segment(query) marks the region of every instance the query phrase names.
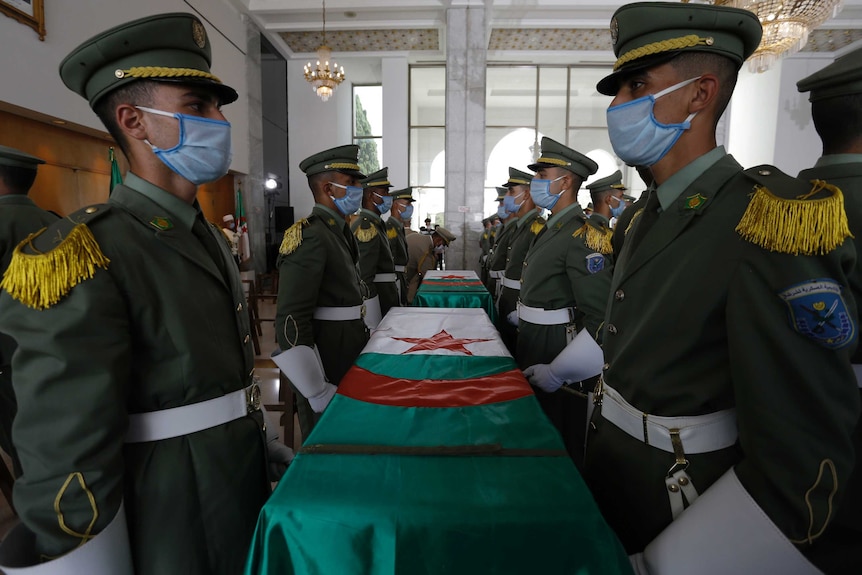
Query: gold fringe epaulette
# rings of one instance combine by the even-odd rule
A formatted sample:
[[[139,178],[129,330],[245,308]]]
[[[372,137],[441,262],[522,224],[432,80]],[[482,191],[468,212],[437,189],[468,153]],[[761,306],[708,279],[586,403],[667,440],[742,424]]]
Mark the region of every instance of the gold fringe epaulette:
[[[279,253],[283,255],[290,255],[302,244],[302,228],[308,224],[308,218],[303,218],[285,230],[282,242],[279,248]]]
[[[396,238],[398,234],[397,235],[397,230],[394,228],[388,228],[386,233],[387,237],[387,238],[391,240]]]
[[[34,309],[43,310],[55,305],[78,284],[93,277],[98,268],[107,269],[110,260],[103,254],[90,229],[85,224],[78,224],[73,227],[63,240],[48,252],[31,254],[23,251],[24,246],[32,246],[33,241],[44,229],[30,235],[15,248],[10,264],[3,277],[0,287],[9,293],[11,297]]]
[[[768,250],[793,255],[819,255],[829,253],[842,244],[846,238],[853,237],[849,229],[842,192],[835,186],[819,180],[814,180],[812,191],[794,199],[780,198],[763,186],[756,186],[747,209],[735,230],[746,240]],[[824,190],[832,192],[829,197],[815,199],[808,198]]]
[[[365,243],[370,241],[374,239],[378,234],[377,228],[373,224],[366,228],[359,226],[355,231],[355,235],[358,241]]]
[[[599,229],[586,222],[584,225],[573,233],[573,237],[577,237],[584,236],[586,245],[589,249],[604,255],[611,254],[613,251],[611,240],[612,236],[612,230],[605,228]]]
[[[627,235],[633,226],[635,221],[643,214],[644,210],[643,208],[639,208],[633,215],[628,225],[624,231],[624,235]]]
[[[537,219],[532,222],[530,229],[530,232],[535,235],[539,234],[545,226],[545,222],[541,219]]]

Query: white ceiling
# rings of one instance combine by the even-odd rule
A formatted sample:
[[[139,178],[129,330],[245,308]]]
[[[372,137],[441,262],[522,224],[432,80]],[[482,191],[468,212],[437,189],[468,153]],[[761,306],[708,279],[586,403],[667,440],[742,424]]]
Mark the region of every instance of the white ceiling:
[[[618,0],[326,0],[327,41],[336,56],[385,54],[395,52],[407,54],[411,61],[445,61],[446,10],[451,7],[486,6],[486,37],[489,47],[488,62],[538,60],[551,63],[612,62],[608,25],[614,11],[625,3]],[[321,41],[323,0],[226,0],[258,25],[273,45],[287,58],[308,59]],[[862,0],[843,0],[843,10],[814,33],[804,51],[836,52],[856,44],[862,37]]]

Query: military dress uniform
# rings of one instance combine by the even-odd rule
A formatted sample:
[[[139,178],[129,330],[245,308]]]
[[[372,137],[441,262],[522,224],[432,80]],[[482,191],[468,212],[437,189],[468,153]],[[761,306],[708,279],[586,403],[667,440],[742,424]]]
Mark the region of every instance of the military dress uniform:
[[[532,243],[524,260],[518,309],[518,331],[516,360],[521,370],[536,364],[549,364],[572,341],[577,332],[586,329],[595,338],[603,319],[610,287],[612,260],[588,244],[589,220],[576,202],[552,215]],[[536,388],[536,395],[546,414],[560,432],[570,454],[577,465],[581,464],[586,408],[585,400],[562,389],[550,394]],[[561,167],[573,172],[578,178],[584,179],[597,170],[597,165],[591,159],[545,137],[542,142],[542,156],[529,168],[535,171],[542,167]]]
[[[612,231],[611,241],[613,256],[615,260],[619,257],[626,236],[631,229],[634,222],[635,217],[641,215],[648,195],[649,188],[636,200],[624,210],[622,215],[618,219]]]
[[[811,555],[815,564],[827,573],[848,573],[862,570],[862,556],[858,546],[862,539],[862,423],[858,422],[853,438],[856,459],[853,473],[846,483],[846,490],[833,520]],[[813,167],[800,172],[798,178],[806,182],[825,181],[840,188],[844,195],[844,205],[857,254],[857,263],[850,277],[850,285],[858,306],[862,298],[862,265],[858,259],[862,249],[862,161],[862,153],[838,153],[823,155]],[[862,52],[858,49],[839,58],[835,62],[797,83],[800,92],[810,92],[809,99],[813,106],[834,107],[858,106],[856,100],[862,92]],[[862,399],[862,345],[857,347],[851,359]],[[859,321],[857,306],[857,326]]]
[[[388,239],[397,278],[397,283],[400,305],[407,305],[407,284],[405,274],[408,258],[405,229],[398,217],[391,216],[385,221],[386,237]],[[390,195],[394,200],[407,200],[413,203],[412,192],[412,188],[408,187],[403,189],[390,191]]]
[[[5,272],[11,260],[14,248],[30,234],[43,228],[56,220],[57,216],[40,208],[25,194],[11,193],[7,195],[0,195],[0,276]],[[12,386],[12,372],[11,363],[16,344],[12,338],[0,332],[0,446],[12,459],[14,476],[18,477],[21,473],[20,463],[12,443],[11,429],[16,410],[16,404]],[[18,150],[0,145],[0,179],[7,168],[31,170],[35,173],[38,165],[45,161]]]
[[[603,514],[629,552],[644,552],[633,557],[640,572],[663,573],[815,573],[814,567],[800,554],[817,542],[849,473],[852,456],[850,437],[860,406],[846,352],[856,343],[858,325],[847,279],[855,258],[838,188],[811,184],[786,176],[770,165],[745,170],[719,146],[689,163],[655,188],[627,236],[615,268],[603,342],[606,365],[602,384],[597,388],[586,453],[585,478]],[[730,58],[739,67],[760,41],[760,23],[750,11],[715,6],[640,2],[619,8],[613,21],[619,75],[641,63],[627,52],[655,42],[659,49],[680,45],[673,38],[689,38],[685,44]],[[615,94],[618,74],[600,81],[599,92]],[[801,222],[817,221],[819,234],[812,234]]]
[[[362,280],[368,288],[370,301],[366,305],[380,306],[378,321],[388,312],[391,307],[400,305],[394,261],[386,231],[386,226],[379,213],[361,207],[356,218],[351,222],[350,227],[358,242],[360,271]],[[384,168],[359,181],[363,188],[388,188],[392,186],[388,180],[388,168]],[[372,303],[375,297],[379,303]],[[377,326],[373,323],[372,328]]]
[[[509,243],[511,236],[514,232],[518,218],[516,214],[510,214],[500,228],[493,233],[489,239],[490,244],[489,255],[485,263],[487,279],[486,288],[496,299],[499,295],[501,287],[501,279],[505,269]],[[501,206],[508,189],[504,187],[499,187],[497,200]]]

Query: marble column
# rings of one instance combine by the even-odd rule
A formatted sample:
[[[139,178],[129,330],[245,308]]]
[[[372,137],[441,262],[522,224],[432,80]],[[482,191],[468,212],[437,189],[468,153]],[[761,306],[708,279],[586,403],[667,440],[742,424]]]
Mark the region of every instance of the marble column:
[[[481,220],[484,201],[485,153],[486,41],[485,9],[480,0],[460,0],[447,10],[446,54],[447,62],[446,91],[446,190],[445,226],[459,238],[447,250],[447,268],[452,269],[477,269],[480,250],[478,243],[482,230]]]
[[[247,17],[243,16],[246,28],[246,80],[245,91],[247,96],[248,110],[249,174],[237,177],[237,181],[241,184],[253,262],[245,264],[242,269],[248,269],[260,273],[266,273],[266,254],[265,233],[268,223],[268,217],[266,213],[264,196],[262,104],[261,73],[261,50],[260,31]]]

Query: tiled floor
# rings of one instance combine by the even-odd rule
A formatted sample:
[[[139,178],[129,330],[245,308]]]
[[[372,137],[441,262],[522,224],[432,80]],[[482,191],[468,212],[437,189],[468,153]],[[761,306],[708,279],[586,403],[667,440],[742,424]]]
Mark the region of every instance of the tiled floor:
[[[255,364],[255,371],[260,380],[263,404],[274,404],[278,402],[280,384],[278,370],[270,358],[270,354],[276,347],[274,332],[274,323],[270,321],[262,321],[260,325],[263,333],[259,336],[260,352],[256,357]],[[17,522],[8,503],[2,495],[0,495],[0,541]],[[275,304],[270,300],[263,300],[258,302],[259,317],[263,319],[275,317]],[[301,437],[298,422],[294,416],[294,448],[298,448],[301,443]],[[278,420],[280,414],[273,412],[273,419]],[[280,436],[283,441],[283,428],[279,425]],[[0,453],[8,464],[8,459],[1,451]]]

